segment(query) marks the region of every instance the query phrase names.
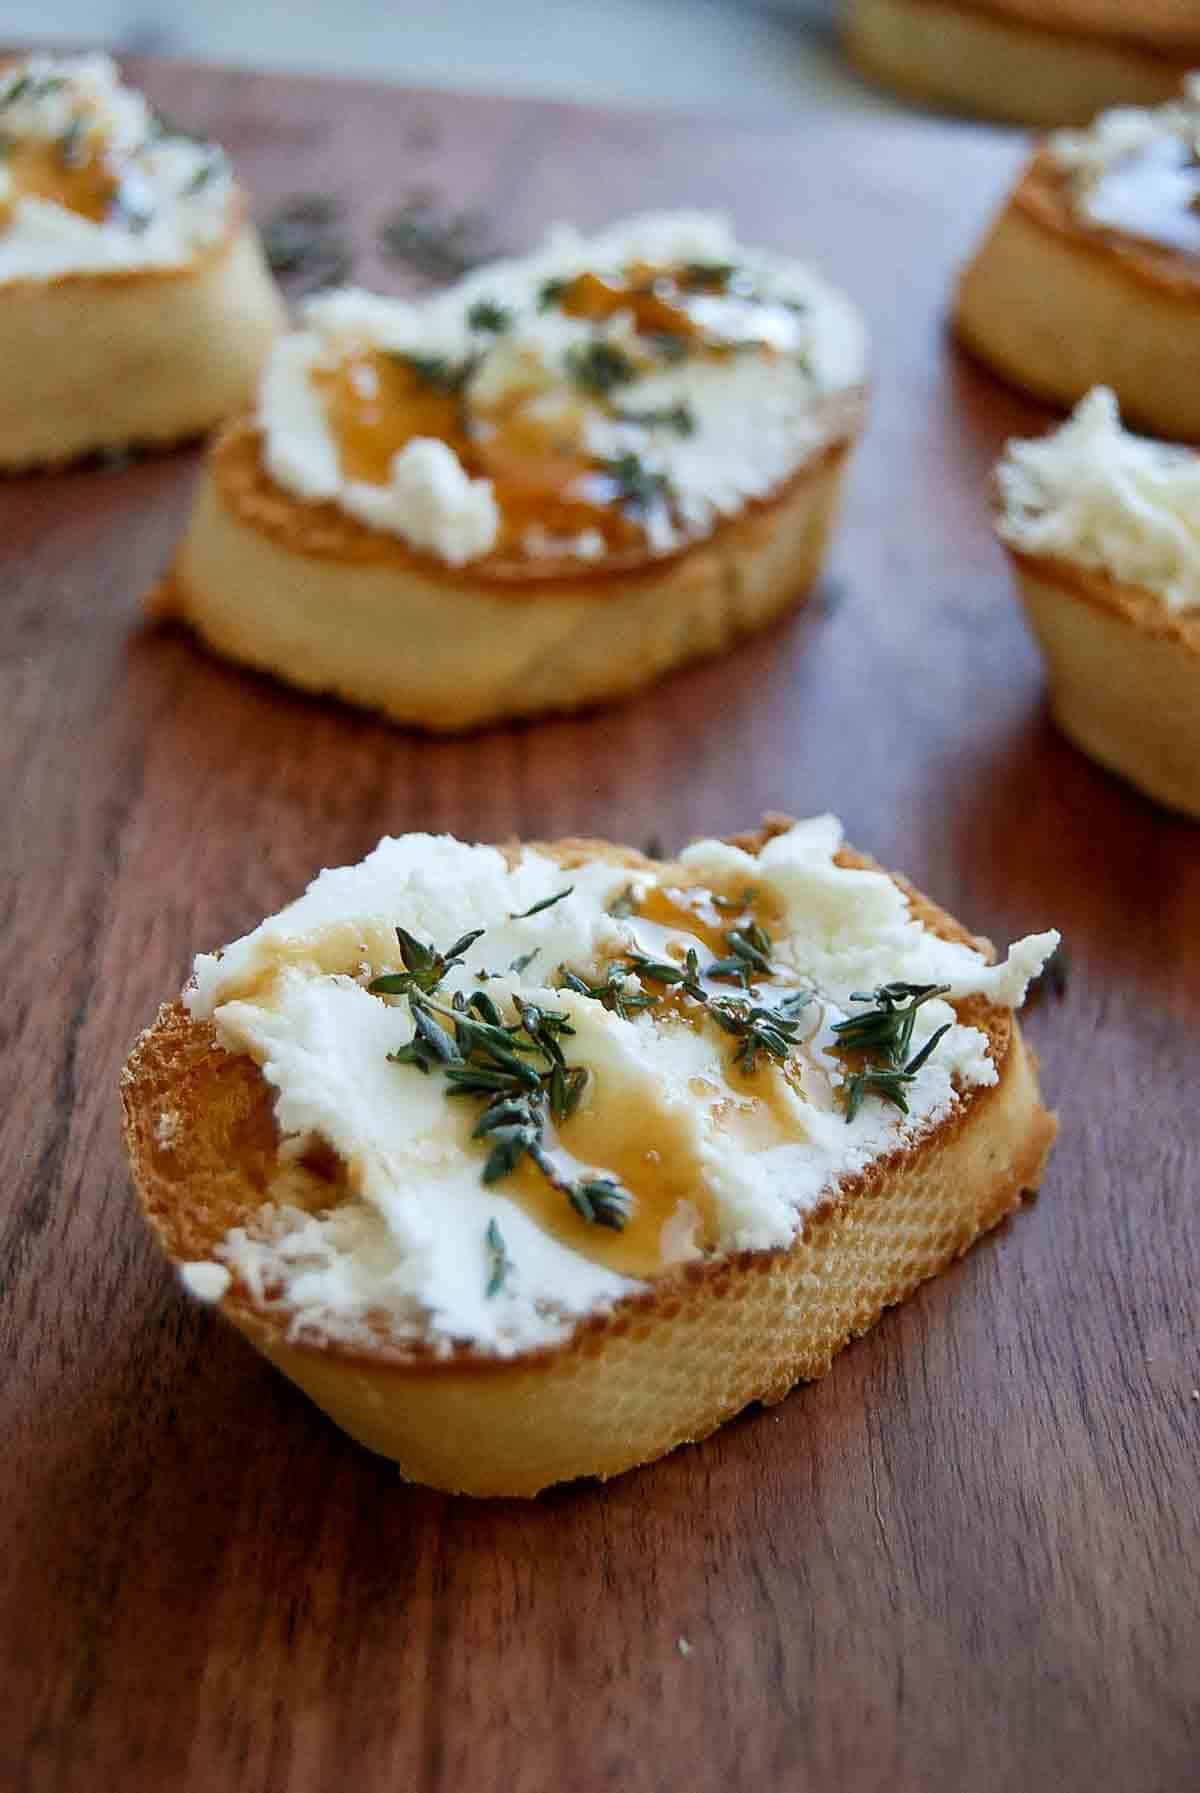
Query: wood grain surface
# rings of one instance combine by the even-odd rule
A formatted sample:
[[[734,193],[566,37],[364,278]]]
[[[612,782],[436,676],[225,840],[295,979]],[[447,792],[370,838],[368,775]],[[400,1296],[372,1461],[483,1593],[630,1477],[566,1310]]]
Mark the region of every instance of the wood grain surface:
[[[497,247],[522,247],[563,216],[591,226],[630,209],[693,202],[730,208],[745,238],[810,253],[861,300],[874,327],[877,394],[829,574],[813,605],[725,659],[684,673],[641,700],[584,717],[434,743],[220,665],[183,634],[142,627],[138,599],[165,563],[189,502],[196,452],[7,482],[1,490],[0,1306],[0,1786],[33,1790],[505,1793],[728,1793],[732,1789],[1175,1793],[1200,1781],[1200,1346],[1197,1339],[1200,829],[1160,813],[1075,753],[1048,724],[1038,668],[987,525],[984,482],[1003,437],[1041,416],[953,353],[942,331],[948,281],[1018,161],[1016,140],[966,126],[817,115],[712,122],[158,66],[134,70],[173,115],[225,139],[264,211],[284,193],[336,189],[351,207],[365,281],[398,282],[368,251],[376,219],[417,186],[485,212]],[[449,829],[467,837],[594,832],[638,843],[744,827],[767,808],[840,811],[853,838],[998,940],[1054,922],[1072,948],[1069,990],[1029,1018],[1063,1134],[1040,1200],[840,1358],[827,1379],[644,1472],[523,1503],[468,1504],[410,1487],[345,1439],[210,1314],[186,1302],[136,1216],[118,1138],[116,1080],[127,1047],[200,950],[232,938],[299,890],[318,867],[358,859],[385,830]]]

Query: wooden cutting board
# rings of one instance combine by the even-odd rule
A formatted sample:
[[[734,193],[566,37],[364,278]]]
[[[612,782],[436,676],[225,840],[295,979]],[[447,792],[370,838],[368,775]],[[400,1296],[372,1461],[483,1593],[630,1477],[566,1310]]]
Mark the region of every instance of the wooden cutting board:
[[[1044,418],[957,355],[943,333],[948,282],[1019,160],[1015,139],[956,124],[829,115],[703,120],[151,65],[132,70],[171,113],[228,144],[264,214],[287,192],[335,191],[350,207],[364,281],[403,284],[369,249],[378,218],[417,187],[484,212],[493,246],[523,248],[557,218],[594,226],[634,208],[697,204],[729,208],[745,239],[810,254],[863,303],[875,333],[876,402],[828,576],[810,607],[719,662],[696,667],[635,702],[579,718],[433,742],[223,666],[182,634],[143,628],[138,600],[166,561],[189,503],[195,451],[2,485],[0,1139],[2,1343],[0,1784],[57,1793],[354,1789],[356,1793],[666,1793],[1184,1789],[1200,1764],[1198,1205],[1200,1049],[1200,829],[1160,813],[1075,753],[1048,723],[1039,671],[987,523],[986,478],[1004,436]],[[829,1378],[642,1473],[524,1503],[467,1504],[412,1488],[349,1442],[208,1313],[186,1302],[136,1217],[118,1138],[116,1080],[127,1047],[200,950],[230,939],[297,892],[319,867],[358,859],[385,830],[448,829],[470,838],[594,832],[637,843],[745,827],[765,809],[840,811],[852,838],[1000,941],[1054,922],[1071,944],[1070,987],[1029,1018],[1063,1134],[1040,1200],[838,1359]]]

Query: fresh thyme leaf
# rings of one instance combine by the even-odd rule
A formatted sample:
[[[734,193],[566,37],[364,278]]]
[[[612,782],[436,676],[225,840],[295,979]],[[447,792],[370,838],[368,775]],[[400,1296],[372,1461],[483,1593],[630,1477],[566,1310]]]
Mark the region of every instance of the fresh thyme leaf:
[[[692,262],[684,265],[680,272],[680,284],[688,289],[722,293],[728,289],[738,272],[736,265],[731,263],[714,263]]]
[[[617,409],[613,414],[618,421],[647,428],[669,428],[682,437],[689,437],[695,434],[696,426],[694,413],[685,400],[673,405],[642,410]]]
[[[636,913],[637,903],[634,886],[629,883],[618,895],[608,909],[608,914],[612,917],[618,919],[624,919]]]
[[[471,931],[442,953],[398,927],[396,931],[406,971],[377,977],[368,988],[380,995],[407,994],[414,1030],[411,1040],[387,1056],[391,1062],[444,1077],[446,1098],[482,1098],[484,1105],[472,1134],[489,1148],[480,1173],[485,1185],[504,1179],[528,1157],[551,1186],[566,1196],[578,1213],[593,1224],[622,1228],[632,1210],[632,1198],[614,1178],[604,1175],[573,1180],[560,1170],[544,1145],[547,1120],[563,1125],[576,1110],[590,1079],[587,1068],[568,1064],[561,1043],[576,1032],[567,1014],[514,995],[517,1020],[505,1023],[494,1001],[484,991],[456,992],[448,1009],[433,1000],[431,992],[483,930]],[[531,914],[568,894],[566,890],[536,906]]]
[[[463,955],[475,941],[482,937],[484,930],[475,930],[461,936],[444,954],[418,940],[407,930],[398,925],[395,930],[405,971],[381,974],[366,985],[369,992],[376,995],[430,994],[438,988],[448,971],[463,962]]]
[[[538,310],[546,310],[560,303],[572,281],[565,278],[550,278],[543,282],[539,290],[538,301]]]
[[[568,1192],[572,1207],[589,1223],[622,1231],[628,1220],[632,1204],[630,1194],[615,1180],[607,1176],[577,1181]]]
[[[534,904],[526,911],[509,915],[509,920],[526,919],[546,910],[572,893],[575,886],[571,885],[548,897]]]
[[[495,255],[487,239],[487,221],[481,213],[472,210],[450,212],[434,193],[416,192],[384,220],[377,233],[380,250],[389,259],[434,282],[457,278]]]
[[[511,961],[508,968],[510,972],[519,975],[525,971],[539,955],[541,949],[536,947],[525,953],[519,955]]]
[[[640,457],[633,453],[626,453],[614,458],[601,460],[597,463],[598,469],[614,482],[618,502],[631,511],[646,512],[666,499],[671,488],[665,475],[647,469]]]
[[[87,121],[82,117],[74,117],[57,140],[57,152],[60,163],[65,169],[82,168],[90,159]]]
[[[513,313],[511,309],[491,299],[483,298],[471,304],[466,315],[467,326],[473,330],[498,335],[506,332],[512,327]]]
[[[604,338],[594,338],[572,345],[566,353],[567,373],[574,382],[588,392],[598,396],[606,396],[616,387],[634,380],[638,371],[630,357],[619,345]]]
[[[470,356],[459,362],[437,355],[427,355],[393,350],[387,352],[389,359],[407,368],[424,385],[435,391],[451,395],[458,395],[463,391],[478,365],[478,357]]]
[[[292,196],[279,204],[262,225],[261,236],[268,265],[278,276],[295,277],[299,290],[308,292],[345,282],[353,268],[353,253],[342,226],[342,207],[335,197],[323,193]]]
[[[849,1075],[844,1085],[846,1122],[854,1120],[866,1095],[875,1094],[907,1115],[908,1109],[906,1091],[952,1023],[939,1027],[916,1054],[909,1057],[917,1012],[926,1001],[946,995],[952,986],[897,981],[879,986],[874,992],[852,992],[851,1001],[874,1002],[877,1007],[833,1025],[840,1050],[861,1052],[877,1061]]]
[[[486,1288],[486,1298],[491,1299],[501,1292],[514,1267],[507,1250],[506,1243],[497,1221],[492,1217],[485,1231],[485,1244],[488,1252],[489,1272]]]
[[[648,990],[628,990],[629,970],[615,963],[609,966],[602,982],[591,983],[566,966],[559,968],[560,986],[598,1002],[606,1009],[624,1020],[630,1019],[632,1014],[654,1006],[662,999]]]
[[[643,333],[641,340],[653,349],[661,359],[671,364],[676,364],[687,359],[691,352],[691,344],[689,338],[677,332],[660,331]]]

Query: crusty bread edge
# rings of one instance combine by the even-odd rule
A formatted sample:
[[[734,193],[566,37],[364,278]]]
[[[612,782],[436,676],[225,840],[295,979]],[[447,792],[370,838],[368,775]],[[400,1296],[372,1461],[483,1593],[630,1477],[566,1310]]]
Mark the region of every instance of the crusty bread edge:
[[[1164,248],[1089,229],[1071,212],[1062,183],[1041,151],[1030,160],[959,280],[951,320],[961,345],[1006,381],[1065,409],[1098,384],[1112,387],[1128,420],[1150,432],[1183,441],[1200,441],[1200,398],[1178,372],[1193,350],[1200,355],[1200,278],[1189,258]]]
[[[612,1475],[710,1431],[751,1400],[780,1398],[795,1381],[823,1374],[836,1351],[925,1278],[947,1265],[1036,1186],[1056,1127],[1039,1102],[1033,1065],[1012,1015],[975,999],[961,1007],[964,1018],[985,1029],[1000,1074],[997,1085],[969,1090],[948,1119],[846,1181],[805,1223],[798,1240],[787,1250],[743,1254],[683,1267],[640,1294],[580,1323],[565,1343],[505,1360],[462,1346],[442,1356],[429,1349],[291,1341],[285,1316],[258,1309],[236,1283],[220,1303],[226,1317],[353,1436],[396,1460],[411,1479],[475,1494],[527,1494],[574,1475]],[[891,1205],[907,1207],[922,1179],[961,1159],[964,1211],[950,1227],[939,1225],[915,1267],[833,1317],[833,1331],[749,1363],[708,1398],[674,1360],[711,1315],[722,1316],[743,1285],[779,1306],[771,1331],[797,1323],[793,1284],[803,1283],[811,1317],[822,1317],[812,1288],[842,1247],[852,1252],[877,1231],[886,1254]],[[225,1228],[189,1184],[186,1139],[162,1142],[157,1131],[165,1091],[178,1111],[190,1085],[214,1075],[241,1079],[244,1102],[271,1105],[267,1087],[251,1060],[221,1051],[209,1026],[194,1022],[175,1003],[165,1008],[132,1053],[121,1083],[126,1144],[142,1209],[169,1257],[176,1263],[207,1255]],[[642,1389],[665,1351],[676,1400],[633,1402],[638,1409],[605,1425],[605,1388]],[[898,879],[919,919],[947,937],[981,944],[907,883]],[[622,864],[645,865],[642,856],[597,843],[561,842],[554,849],[565,863],[598,847]],[[989,1138],[989,1116],[1003,1136],[982,1146],[991,1176],[966,1175],[976,1147]],[[753,847],[786,823],[770,817],[762,831],[739,842]],[[239,1194],[245,1208],[256,1204],[247,1185]],[[874,863],[846,850],[845,864]]]
[[[165,267],[70,271],[45,280],[22,278],[0,283],[0,341],[7,371],[0,399],[0,470],[9,473],[61,467],[92,453],[138,447],[165,447],[211,429],[250,400],[268,345],[286,324],[286,309],[268,269],[239,189],[233,189],[222,235],[180,264]]]
[[[451,568],[327,506],[306,505],[271,482],[262,469],[257,436],[243,424],[225,432],[207,466],[189,524],[168,578],[148,599],[151,615],[180,617],[218,652],[312,691],[327,692],[405,723],[447,733],[504,719],[574,710],[636,692],[688,660],[719,652],[805,598],[823,565],[861,412],[857,410],[842,434],[823,442],[775,495],[722,522],[711,535],[660,561],[521,580],[489,578],[484,568]]]
[[[1193,818],[1200,818],[1200,612],[1174,615],[1150,592],[1116,582],[1103,573],[1051,557],[1027,554],[1006,545],[1022,603],[1046,663],[1051,710],[1062,731],[1088,755],[1165,806]]]
[[[958,0],[842,0],[842,38],[849,59],[868,80],[913,101],[945,111],[1033,126],[1085,126],[1105,106],[1157,104],[1174,96],[1182,80],[1200,57],[1200,37],[1195,50],[1155,40],[1145,32],[1089,33],[1044,19],[1024,18]]]

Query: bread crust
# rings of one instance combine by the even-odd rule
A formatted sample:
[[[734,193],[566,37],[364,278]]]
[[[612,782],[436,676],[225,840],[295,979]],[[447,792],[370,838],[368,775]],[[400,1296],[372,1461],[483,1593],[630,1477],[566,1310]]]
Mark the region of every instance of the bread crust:
[[[1052,557],[1030,555],[1008,547],[1020,595],[1046,661],[1051,708],[1059,726],[1085,753],[1168,807],[1200,819],[1200,613],[1172,614],[1151,592],[1118,583],[1104,573]]]
[[[266,268],[257,234],[235,189],[222,237],[177,266],[67,272],[49,279],[20,278],[0,283],[0,468],[9,471],[64,464],[87,454],[139,445],[161,445],[206,431],[249,402],[269,344],[287,321],[283,303]]]
[[[956,112],[1038,127],[1085,125],[1103,108],[1118,105],[1153,105],[1172,98],[1200,55],[1200,29],[1167,6],[1148,19],[1143,8],[1134,22],[1122,0],[1064,0],[1054,9],[1032,0],[842,0],[842,32],[848,55],[866,77],[917,101]]]
[[[442,1354],[423,1344],[293,1341],[285,1317],[256,1306],[245,1289],[233,1284],[220,1304],[227,1318],[356,1439],[394,1459],[411,1479],[472,1494],[531,1494],[560,1479],[617,1473],[709,1433],[751,1400],[779,1400],[796,1381],[824,1374],[837,1350],[1019,1204],[1022,1191],[1036,1186],[1056,1125],[1039,1100],[1033,1066],[1011,1014],[974,999],[960,1006],[963,1019],[985,1030],[1000,1075],[997,1085],[969,1090],[949,1116],[841,1185],[807,1220],[792,1247],[683,1265],[612,1309],[579,1322],[566,1342],[502,1359],[463,1344]],[[210,1024],[193,1021],[177,1002],[165,1007],[134,1049],[121,1082],[125,1135],[142,1209],[168,1255],[176,1264],[206,1258],[231,1225],[242,1224],[260,1203],[275,1165],[276,1139],[270,1091],[253,1060],[221,1049]],[[630,868],[648,865],[641,855],[603,843],[564,841],[549,848],[565,866],[599,851]],[[915,915],[947,937],[984,946],[900,878]],[[773,817],[740,844],[756,851],[786,820]],[[167,1140],[158,1127],[164,1106],[180,1118]],[[842,863],[871,867],[873,862],[847,850]]]
[[[310,690],[328,692],[399,721],[439,731],[461,730],[508,718],[575,709],[631,693],[689,659],[719,651],[805,597],[820,570],[836,514],[845,463],[861,422],[865,398],[856,391],[832,412],[822,442],[779,491],[671,556],[623,555],[600,564],[452,567],[356,520],[333,504],[305,504],[276,484],[263,465],[260,436],[246,418],[230,426],[215,444],[183,542],[168,576],[147,600],[152,614],[184,619],[217,651]]]
[[[1006,380],[1067,409],[1098,384],[1114,389],[1124,415],[1144,430],[1178,440],[1200,442],[1200,393],[1179,373],[1200,351],[1200,266],[1195,259],[1159,245],[1092,228],[1079,220],[1068,202],[1066,183],[1044,149],[1034,155],[959,282],[953,323],[961,343]]]

